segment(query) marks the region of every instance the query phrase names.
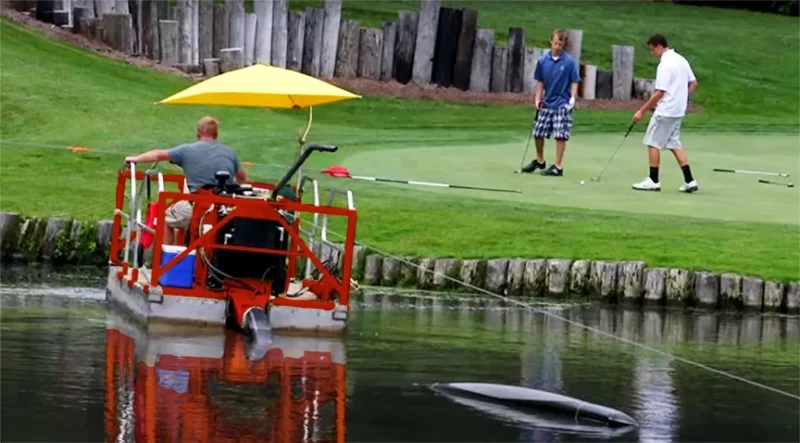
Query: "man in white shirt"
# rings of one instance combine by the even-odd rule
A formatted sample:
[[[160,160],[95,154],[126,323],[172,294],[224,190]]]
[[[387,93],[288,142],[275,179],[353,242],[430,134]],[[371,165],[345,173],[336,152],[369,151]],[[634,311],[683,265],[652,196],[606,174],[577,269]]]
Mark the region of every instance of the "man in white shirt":
[[[688,106],[688,99],[698,85],[696,78],[687,60],[668,46],[666,38],[658,33],[649,38],[647,43],[652,54],[660,59],[656,74],[655,91],[647,102],[633,115],[633,122],[639,122],[649,109],[656,105],[644,138],[644,144],[648,146],[650,169],[650,175],[642,182],[633,184],[633,188],[637,190],[660,191],[661,187],[658,175],[661,149],[670,149],[684,173],[684,183],[678,191],[689,193],[697,191],[699,186],[692,176],[687,157],[680,140],[680,128]]]

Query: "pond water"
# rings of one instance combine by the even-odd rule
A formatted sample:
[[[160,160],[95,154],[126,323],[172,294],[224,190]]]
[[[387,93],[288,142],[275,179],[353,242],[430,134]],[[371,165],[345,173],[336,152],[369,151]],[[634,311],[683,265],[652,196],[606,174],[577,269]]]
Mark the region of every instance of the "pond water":
[[[343,338],[275,337],[269,348],[254,347],[238,334],[212,329],[139,328],[105,304],[101,279],[79,287],[15,284],[6,279],[0,289],[2,401],[0,405],[3,441],[564,441],[797,441],[800,430],[798,400],[642,349],[538,312],[503,306],[497,301],[462,301],[368,293],[355,302],[348,332]],[[779,389],[800,396],[800,320],[796,317],[627,309],[587,305],[538,308],[606,332]],[[572,419],[533,411],[504,409],[442,396],[429,388],[432,383],[483,382],[510,384],[555,392],[621,410],[639,421],[638,428],[620,430],[596,426],[577,426]]]

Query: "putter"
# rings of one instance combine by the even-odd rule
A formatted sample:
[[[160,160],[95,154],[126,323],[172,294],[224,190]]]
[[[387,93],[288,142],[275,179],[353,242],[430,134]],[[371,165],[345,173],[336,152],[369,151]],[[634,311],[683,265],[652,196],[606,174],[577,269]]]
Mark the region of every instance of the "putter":
[[[613,159],[620,148],[624,143],[625,140],[631,131],[635,123],[631,123],[624,136],[622,140],[614,152],[609,160],[608,160],[598,176],[590,179],[595,182],[599,182],[604,172],[607,168],[610,163]]]
[[[789,177],[789,173],[766,172],[758,171],[740,170],[724,169],[718,168],[714,168],[713,171],[718,172],[734,173],[743,174],[763,175],[785,177]]]
[[[784,183],[771,181],[767,180],[759,179],[759,183],[770,184],[774,185],[785,186],[791,188],[795,186],[791,183]]]
[[[530,131],[529,136],[524,154],[522,158],[521,165],[519,169],[514,171],[514,173],[518,174],[522,172],[529,147],[535,127],[536,121],[538,121],[539,110],[537,108],[535,115],[533,123]]]

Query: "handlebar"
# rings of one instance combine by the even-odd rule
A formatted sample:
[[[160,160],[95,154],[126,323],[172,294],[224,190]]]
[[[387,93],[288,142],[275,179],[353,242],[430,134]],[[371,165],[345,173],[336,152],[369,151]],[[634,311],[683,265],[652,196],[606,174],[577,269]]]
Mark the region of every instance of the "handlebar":
[[[281,189],[283,189],[297,171],[311,154],[316,151],[323,152],[335,152],[338,150],[338,146],[332,145],[311,145],[304,149],[300,156],[279,181],[270,196],[270,200],[275,200],[277,197]]]

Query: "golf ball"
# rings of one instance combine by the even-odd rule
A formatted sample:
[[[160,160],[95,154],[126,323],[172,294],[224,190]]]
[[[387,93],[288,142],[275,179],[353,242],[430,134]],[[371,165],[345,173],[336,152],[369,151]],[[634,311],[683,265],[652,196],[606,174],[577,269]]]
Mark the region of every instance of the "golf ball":
[[[582,185],[586,184],[585,183],[585,180],[583,180],[579,183]]]

